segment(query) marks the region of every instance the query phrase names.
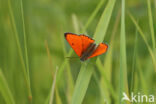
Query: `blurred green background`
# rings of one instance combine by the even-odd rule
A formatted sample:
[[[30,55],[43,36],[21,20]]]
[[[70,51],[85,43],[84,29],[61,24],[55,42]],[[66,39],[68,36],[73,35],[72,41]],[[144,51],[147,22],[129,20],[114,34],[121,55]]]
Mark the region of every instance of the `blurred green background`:
[[[69,56],[70,48],[64,37],[64,32],[70,32],[78,34],[85,34],[91,37],[93,37],[98,24],[101,17],[110,0],[21,0],[0,0],[0,104],[12,104],[13,102],[16,104],[38,104],[49,103],[49,99],[53,98],[53,104],[70,104],[77,80],[82,63],[78,58],[65,58],[68,57],[77,57],[74,52]],[[127,76],[123,79],[127,79],[127,83],[129,94],[132,92],[144,94],[148,95],[152,94],[156,96],[156,68],[155,64],[156,54],[154,43],[156,34],[150,31],[156,32],[156,0],[149,0],[150,4],[149,6],[147,0],[125,0],[125,31],[126,40],[125,44],[126,52],[126,58]],[[109,45],[109,49],[107,53],[98,57],[99,62],[90,63],[94,65],[94,70],[82,102],[84,104],[118,104],[119,99],[120,81],[121,55],[121,36],[120,38],[121,30],[121,0],[116,0],[113,11],[112,12],[104,41]],[[56,81],[54,95],[51,94],[52,85],[55,81],[54,75],[56,75]],[[93,17],[88,26],[85,24]],[[94,16],[92,14],[97,8],[97,11]],[[139,30],[132,19],[134,17],[134,18]],[[143,39],[140,30],[142,31],[144,37]],[[58,67],[58,73],[55,72]],[[130,19],[130,15],[134,16]],[[97,6],[100,4],[99,9]],[[154,34],[153,38],[151,34]],[[94,57],[93,60],[97,60]],[[106,12],[105,16],[107,16]]]

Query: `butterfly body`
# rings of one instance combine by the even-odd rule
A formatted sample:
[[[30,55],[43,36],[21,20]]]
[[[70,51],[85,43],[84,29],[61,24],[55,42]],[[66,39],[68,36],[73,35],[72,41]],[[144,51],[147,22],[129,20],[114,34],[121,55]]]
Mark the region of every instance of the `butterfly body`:
[[[100,43],[98,46],[95,44],[93,39],[85,35],[79,35],[71,33],[65,33],[65,37],[69,44],[73,49],[78,56],[79,56],[81,61],[84,61],[88,59],[102,54],[106,52],[108,48],[108,45],[104,43]]]
[[[96,44],[92,43],[88,46],[90,47],[86,47],[88,48],[83,52],[81,57],[80,58],[81,61],[84,61],[88,59],[88,57],[90,57],[96,49]]]

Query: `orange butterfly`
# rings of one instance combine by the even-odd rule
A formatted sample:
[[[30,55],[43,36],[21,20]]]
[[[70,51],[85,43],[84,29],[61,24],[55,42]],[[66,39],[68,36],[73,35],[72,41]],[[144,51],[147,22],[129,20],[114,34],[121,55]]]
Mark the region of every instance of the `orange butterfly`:
[[[100,43],[97,47],[96,45],[97,44],[95,44],[93,39],[85,35],[79,35],[71,33],[66,33],[64,34],[66,39],[75,52],[80,58],[81,61],[84,61],[88,59],[102,54],[106,52],[108,48],[108,45],[104,43]]]

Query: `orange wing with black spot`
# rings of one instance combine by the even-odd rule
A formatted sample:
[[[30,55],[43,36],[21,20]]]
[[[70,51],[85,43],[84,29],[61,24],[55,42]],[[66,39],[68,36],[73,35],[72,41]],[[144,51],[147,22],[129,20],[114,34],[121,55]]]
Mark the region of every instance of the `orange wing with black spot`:
[[[68,42],[78,56],[81,57],[83,50],[82,44],[82,40],[80,36],[72,33],[65,33],[65,37]]]
[[[83,35],[79,35],[71,33],[65,33],[65,37],[68,42],[78,56],[81,57],[82,53],[88,48],[91,43],[94,43],[94,40],[87,36]]]
[[[90,57],[88,57],[88,59],[102,54],[106,52],[108,48],[108,45],[104,43],[100,43],[97,47],[96,49]]]
[[[89,44],[94,43],[94,40],[91,38],[85,35],[78,35],[81,37],[82,41],[82,48],[83,52],[87,50],[86,49],[91,45]]]

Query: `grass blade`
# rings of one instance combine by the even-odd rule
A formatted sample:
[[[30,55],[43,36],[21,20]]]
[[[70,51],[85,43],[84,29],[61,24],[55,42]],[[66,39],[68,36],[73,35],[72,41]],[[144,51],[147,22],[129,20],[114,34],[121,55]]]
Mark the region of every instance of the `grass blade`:
[[[138,34],[136,30],[135,42],[133,43],[135,43],[134,46],[133,57],[132,68],[131,81],[130,92],[132,92],[134,88],[134,81],[135,77],[134,79],[135,75],[135,68],[136,58],[137,46]]]
[[[110,84],[110,80],[106,77],[106,74],[101,71],[100,72],[102,76],[100,84],[101,82],[101,86],[100,86],[102,93],[101,91],[102,101],[101,101],[102,103],[105,97],[106,100],[110,100],[108,98],[109,94],[108,96],[106,95],[108,92],[112,95],[113,99],[117,100],[117,96],[111,83]],[[100,69],[104,69],[104,68],[99,58],[98,58],[96,62],[96,67],[97,65],[98,69],[102,70]],[[104,88],[104,86],[106,86],[107,84],[108,89]]]
[[[55,86],[55,83],[56,83],[56,76],[58,69],[57,67],[54,75],[54,70],[51,71],[52,75],[53,84],[52,84],[51,92],[49,94],[45,102],[45,104],[49,104],[50,103],[51,104],[53,102],[53,98],[54,98],[54,91],[53,91]],[[47,40],[45,40],[45,47],[46,47],[46,51],[47,51],[48,59],[49,59],[49,67],[50,67],[50,69],[53,69],[53,67],[52,67],[52,60],[51,60],[50,50],[49,49],[48,43]],[[55,92],[56,92],[56,102],[57,102],[57,104],[63,104],[61,103],[61,100],[59,95],[57,87],[55,88]],[[51,102],[51,103],[50,102]]]
[[[74,28],[76,33],[79,33],[79,22],[76,15],[74,14],[72,14],[72,19]]]
[[[100,102],[103,102],[103,99],[106,99],[108,103],[112,103],[111,102],[110,96],[112,96],[116,103],[118,99],[117,100],[117,96],[111,83],[112,66],[113,62],[112,60],[112,56],[113,48],[114,38],[117,32],[118,27],[121,15],[121,9],[119,9],[118,14],[116,18],[116,19],[112,32],[111,39],[111,43],[110,41],[109,47],[110,47],[108,51],[108,55],[107,53],[106,56],[105,60],[106,60],[108,61],[104,61],[104,68],[99,58],[97,59],[96,64],[101,74],[101,89],[102,91],[101,90],[102,101]]]
[[[1,68],[0,70],[0,92],[3,97],[5,100],[7,104],[15,104],[15,102],[11,92],[8,85],[6,80],[3,74]]]
[[[109,0],[109,1],[103,13],[102,14],[101,18],[100,18],[99,22],[95,31],[94,37],[93,37],[96,41],[98,43],[102,42],[105,36],[107,29],[111,16],[115,3],[116,0]]]
[[[62,104],[62,103],[58,90],[57,86],[55,92],[56,90],[55,94],[56,92],[56,104]]]
[[[53,80],[53,84],[52,85],[50,97],[49,102],[49,104],[53,104],[53,101],[55,88],[56,79],[58,68],[56,68],[56,70]]]
[[[122,100],[122,95],[124,91],[127,95],[129,95],[128,93],[128,89],[127,74],[127,63],[126,59],[127,61],[126,56],[126,43],[125,34],[126,36],[125,29],[125,0],[122,0],[121,11],[121,27],[120,42],[120,78],[119,82],[120,80],[119,99],[119,103],[122,104],[125,102],[123,101]],[[129,103],[128,101],[127,103]]]
[[[49,65],[52,75],[53,78],[54,76],[54,72],[52,63],[52,59],[50,54],[49,45],[48,47],[48,42],[49,41],[45,40],[45,46],[48,57],[49,61]]]
[[[68,60],[66,58],[61,65],[58,71],[57,80],[56,78],[56,83],[59,83],[59,79],[60,80],[64,69],[68,62]],[[71,56],[71,55],[73,51],[72,48],[67,55],[67,56]]]
[[[14,14],[12,10],[11,2],[12,1],[8,0],[9,14],[10,12],[11,19],[10,17],[13,27],[14,35],[16,42],[17,46],[20,59],[22,65],[22,69],[24,76],[24,80],[25,78],[26,85],[28,92],[28,96],[30,103],[32,99],[32,97],[30,85],[30,83],[27,75],[24,61],[21,47],[19,39],[16,25],[14,17]]]
[[[143,67],[142,69],[139,59],[138,61],[138,57],[136,61],[137,65],[138,69],[137,67],[138,71],[137,69],[138,73],[138,77],[141,85],[141,89],[142,89],[144,90],[140,92],[143,92],[144,94],[148,94],[148,92],[147,85],[148,87],[147,81],[144,76],[143,73],[143,69],[142,71]]]
[[[81,104],[86,92],[90,79],[93,72],[93,67],[90,67],[93,65],[89,66],[89,64],[87,67],[87,63],[82,63],[82,65],[77,79],[74,91],[74,95],[73,93],[71,104]]]
[[[29,67],[28,54],[27,45],[27,41],[25,40],[27,40],[25,28],[24,15],[23,4],[22,0],[21,1],[21,12],[22,16],[23,28],[24,42],[25,58],[26,62],[25,60],[26,64],[26,67],[28,80],[29,84],[28,82],[29,85],[30,91],[31,92],[30,77],[29,72]],[[32,96],[30,92],[29,97],[30,102],[32,100]]]
[[[155,50],[156,47],[154,46],[156,45],[155,42],[154,29],[153,24],[153,20],[152,15],[151,6],[150,2],[152,1],[148,0],[147,0],[148,12],[149,19],[149,23],[151,34],[152,42],[153,46],[153,50]]]
[[[143,32],[136,21],[133,16],[129,13],[130,18],[136,27],[138,31],[143,39],[147,47],[152,59],[155,71],[156,71],[156,59],[152,50],[149,44],[148,43],[144,33]]]
[[[62,104],[58,91],[57,86],[55,89],[57,75],[58,71],[58,67],[56,67],[56,70],[53,77],[53,81],[50,92],[48,95],[47,99],[45,100],[44,104],[53,104],[54,94],[55,92],[56,94],[56,100],[57,104]]]

